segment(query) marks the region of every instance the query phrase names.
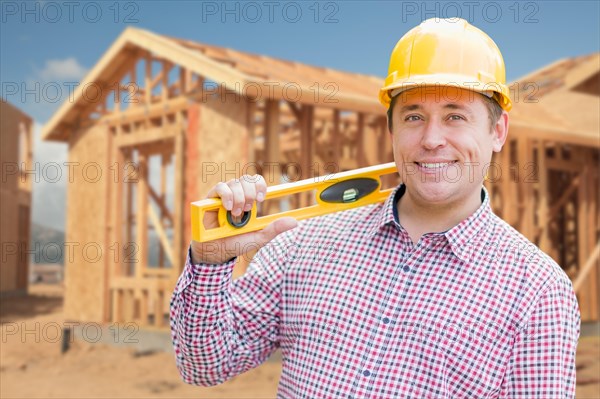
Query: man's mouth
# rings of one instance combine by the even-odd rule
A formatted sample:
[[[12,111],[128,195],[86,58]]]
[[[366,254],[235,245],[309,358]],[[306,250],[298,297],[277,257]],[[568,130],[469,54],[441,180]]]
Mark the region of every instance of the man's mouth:
[[[459,162],[455,160],[456,161],[436,162],[415,162],[418,166],[422,168],[431,170],[440,169],[448,166],[454,163]]]

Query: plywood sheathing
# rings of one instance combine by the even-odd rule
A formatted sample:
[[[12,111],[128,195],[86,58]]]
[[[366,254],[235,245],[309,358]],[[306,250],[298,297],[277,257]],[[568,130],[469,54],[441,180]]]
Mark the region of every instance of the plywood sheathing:
[[[0,293],[24,293],[27,289],[29,262],[29,247],[32,183],[35,177],[35,171],[33,163],[33,124],[31,118],[6,101],[0,98],[0,161],[2,165],[2,177],[0,195],[1,206],[0,223],[3,256],[1,260],[0,273]]]
[[[110,250],[106,245],[105,229],[107,217],[106,196],[106,187],[104,178],[96,181],[94,163],[101,168],[106,164],[107,154],[106,137],[108,133],[104,125],[96,125],[70,136],[68,160],[82,167],[90,165],[88,174],[73,174],[72,181],[67,186],[67,205],[65,243],[71,243],[71,249],[65,258],[65,292],[64,313],[66,319],[82,321],[100,321],[104,319],[105,305],[105,257],[110,255]]]

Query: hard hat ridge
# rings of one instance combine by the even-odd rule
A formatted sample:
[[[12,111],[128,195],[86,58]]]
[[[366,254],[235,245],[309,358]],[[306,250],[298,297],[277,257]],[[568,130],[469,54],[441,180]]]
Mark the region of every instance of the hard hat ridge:
[[[433,18],[424,21],[419,25],[408,32],[398,41],[391,54],[387,78],[379,94],[380,103],[389,108],[392,90],[396,93],[416,87],[436,85],[460,87],[487,95],[491,92],[494,99],[507,111],[511,110],[512,104],[506,84],[504,60],[498,47],[488,35],[463,19],[457,18],[445,19]]]

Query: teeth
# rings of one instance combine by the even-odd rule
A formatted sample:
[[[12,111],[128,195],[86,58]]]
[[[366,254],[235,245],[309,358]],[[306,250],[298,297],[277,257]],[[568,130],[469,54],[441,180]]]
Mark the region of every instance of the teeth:
[[[448,163],[420,163],[419,165],[423,167],[432,169],[445,167],[446,166],[452,163],[450,162],[446,162]]]

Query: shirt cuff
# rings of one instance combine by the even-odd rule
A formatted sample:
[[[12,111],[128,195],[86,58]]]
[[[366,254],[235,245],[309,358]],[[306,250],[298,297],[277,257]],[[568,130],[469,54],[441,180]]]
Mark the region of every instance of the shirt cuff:
[[[236,258],[234,258],[222,264],[210,264],[200,263],[194,264],[191,262],[192,258],[191,253],[191,245],[189,246],[183,274],[185,279],[184,288],[190,287],[195,294],[200,295],[206,295],[215,294],[227,290],[232,280],[232,273]]]

